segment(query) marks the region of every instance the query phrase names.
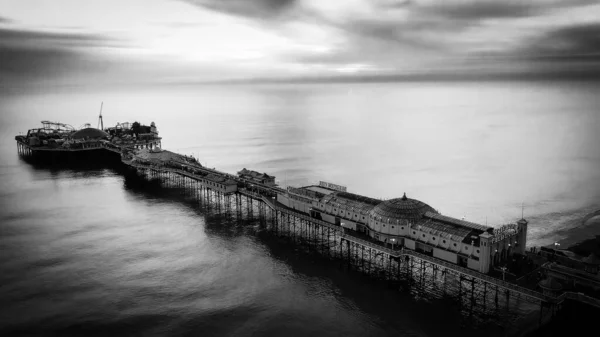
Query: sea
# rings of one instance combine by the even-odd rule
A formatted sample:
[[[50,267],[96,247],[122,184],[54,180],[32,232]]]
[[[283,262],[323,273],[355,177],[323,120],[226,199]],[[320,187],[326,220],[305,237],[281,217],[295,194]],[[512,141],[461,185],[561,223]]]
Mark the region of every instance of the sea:
[[[600,233],[600,224],[581,220],[600,209],[600,82],[568,81],[477,81],[449,82],[187,85],[77,88],[44,87],[0,93],[0,336],[65,336],[477,336],[452,314],[456,309],[450,305],[420,299],[347,272],[335,265],[306,254],[289,244],[274,239],[253,223],[237,222],[174,191],[134,184],[118,169],[108,166],[35,165],[19,157],[14,136],[40,126],[42,120],[67,123],[78,129],[88,123],[97,128],[101,103],[104,128],[123,122],[157,123],[163,148],[198,158],[203,165],[234,174],[243,168],[274,174],[280,186],[305,186],[325,181],[344,186],[350,192],[386,200],[405,195],[425,202],[443,214],[495,227],[524,218],[529,221],[528,247],[557,244],[564,248]],[[493,335],[497,329],[489,328],[484,335]]]

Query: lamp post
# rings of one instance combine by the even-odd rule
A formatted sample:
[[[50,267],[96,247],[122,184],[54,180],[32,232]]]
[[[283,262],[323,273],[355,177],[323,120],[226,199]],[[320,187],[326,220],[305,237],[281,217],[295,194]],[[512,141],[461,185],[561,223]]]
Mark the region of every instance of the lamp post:
[[[396,238],[392,238],[390,241],[392,242],[392,250],[394,250],[394,245],[396,240],[394,239]]]
[[[505,273],[507,269],[505,266],[499,268],[502,270],[503,281],[505,281]]]
[[[344,223],[341,223],[341,225],[343,233],[345,233],[345,230]]]

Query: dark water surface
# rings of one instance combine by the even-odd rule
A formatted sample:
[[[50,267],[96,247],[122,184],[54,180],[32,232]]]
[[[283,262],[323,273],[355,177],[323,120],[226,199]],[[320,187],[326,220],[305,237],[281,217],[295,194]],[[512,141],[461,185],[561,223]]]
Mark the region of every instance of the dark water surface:
[[[13,334],[264,336],[407,336],[470,335],[462,329],[452,307],[424,302],[384,288],[296,250],[262,232],[257,223],[240,223],[182,197],[177,191],[160,191],[139,187],[116,169],[100,166],[69,168],[35,166],[17,157],[14,135],[39,125],[40,120],[56,120],[79,126],[87,121],[94,125],[100,100],[105,102],[105,126],[125,121],[157,122],[164,148],[200,157],[201,162],[231,173],[245,167],[275,174],[281,185],[298,185],[324,180],[348,186],[350,192],[385,198],[406,195],[426,202],[443,213],[496,226],[520,217],[522,201],[526,206],[526,217],[531,221],[530,243],[537,245],[560,241],[568,245],[570,231],[600,234],[599,228],[581,228],[580,217],[600,208],[600,95],[600,86],[588,83],[473,83],[299,86],[145,88],[127,91],[104,91],[48,92],[0,97],[0,299],[0,335]]]

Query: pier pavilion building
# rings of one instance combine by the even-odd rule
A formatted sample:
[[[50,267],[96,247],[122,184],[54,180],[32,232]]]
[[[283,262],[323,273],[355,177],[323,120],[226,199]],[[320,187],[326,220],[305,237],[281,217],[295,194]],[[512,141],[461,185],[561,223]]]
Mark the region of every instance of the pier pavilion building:
[[[516,253],[524,255],[527,235],[527,221],[522,219],[515,223],[505,225],[495,228],[443,215],[424,202],[404,196],[389,200],[380,200],[347,192],[344,187],[322,182],[317,186],[308,186],[300,188],[288,187],[286,194],[278,194],[277,201],[297,211],[306,213],[313,217],[363,234],[371,239],[382,242],[393,248],[402,247],[416,251],[484,273],[488,273],[493,266],[501,266]]]

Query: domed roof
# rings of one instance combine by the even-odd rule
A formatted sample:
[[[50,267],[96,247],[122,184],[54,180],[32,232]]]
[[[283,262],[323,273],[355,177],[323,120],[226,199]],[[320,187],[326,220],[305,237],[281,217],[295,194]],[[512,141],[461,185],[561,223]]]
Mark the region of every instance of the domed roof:
[[[384,201],[375,206],[370,212],[370,215],[378,218],[394,220],[415,220],[419,219],[427,212],[432,212],[437,213],[432,207],[418,200],[407,198],[405,193],[402,198],[398,198]]]
[[[82,139],[86,138],[95,139],[107,137],[109,136],[109,134],[101,130],[94,128],[85,128],[80,130],[79,130],[72,134],[72,138],[75,139]]]

